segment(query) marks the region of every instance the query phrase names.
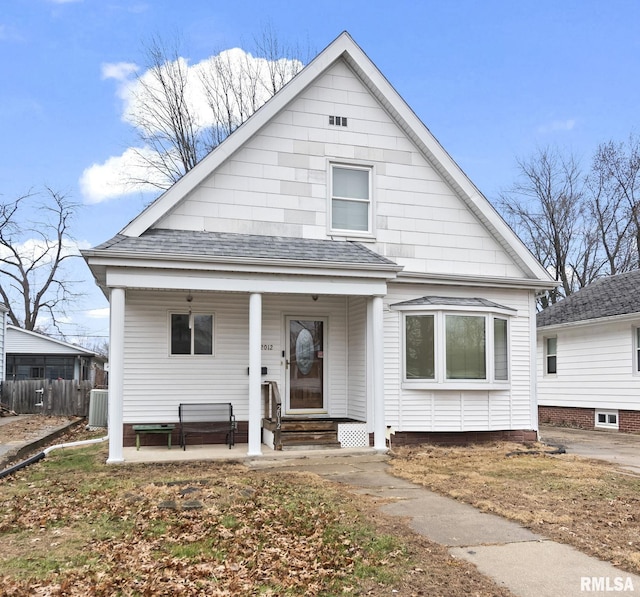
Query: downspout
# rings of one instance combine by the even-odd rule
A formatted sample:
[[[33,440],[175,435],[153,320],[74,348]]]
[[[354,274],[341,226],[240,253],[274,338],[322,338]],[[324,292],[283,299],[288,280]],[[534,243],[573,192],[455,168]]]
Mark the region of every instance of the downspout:
[[[45,449],[39,453],[4,470],[0,472],[0,479],[1,479],[43,459],[53,450],[65,448],[69,448],[98,443],[101,443],[109,439],[109,434],[105,435],[105,436],[98,438],[73,442],[64,443],[51,446]]]

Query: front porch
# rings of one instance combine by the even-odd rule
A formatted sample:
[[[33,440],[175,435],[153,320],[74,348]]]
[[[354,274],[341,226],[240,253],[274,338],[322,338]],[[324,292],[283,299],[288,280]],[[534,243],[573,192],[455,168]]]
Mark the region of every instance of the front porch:
[[[297,466],[302,461],[321,458],[326,459],[346,459],[356,456],[365,457],[377,460],[386,459],[387,455],[371,447],[357,448],[343,448],[316,450],[277,451],[263,445],[262,454],[258,456],[248,456],[248,443],[237,444],[230,449],[226,445],[218,444],[205,444],[190,446],[184,451],[177,446],[167,450],[166,446],[146,446],[137,451],[135,446],[123,448],[123,460],[125,464],[188,462],[193,461],[224,463],[236,463],[248,465],[252,468],[267,468],[271,466]]]

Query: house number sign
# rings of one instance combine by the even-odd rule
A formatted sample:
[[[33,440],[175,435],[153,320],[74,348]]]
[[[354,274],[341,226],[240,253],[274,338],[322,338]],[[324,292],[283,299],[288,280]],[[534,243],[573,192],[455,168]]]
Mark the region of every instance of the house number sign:
[[[273,351],[274,349],[274,345],[272,344],[262,344],[261,346],[261,350],[264,351]]]

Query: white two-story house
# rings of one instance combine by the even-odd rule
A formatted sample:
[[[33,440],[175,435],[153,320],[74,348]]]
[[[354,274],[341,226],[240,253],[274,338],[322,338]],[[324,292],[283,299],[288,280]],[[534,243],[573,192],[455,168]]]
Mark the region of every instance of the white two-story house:
[[[370,445],[384,451],[388,432],[394,432],[394,444],[448,438],[536,438],[537,422],[535,394],[535,293],[554,284],[550,277],[351,37],[344,32],[233,134],[113,238],[83,254],[111,304],[110,373],[110,462],[123,460],[123,446],[133,444],[132,424],[177,422],[179,402],[231,402],[238,422],[238,441],[246,443],[249,456],[275,445],[271,409],[263,399],[266,388],[279,394],[282,420],[333,422],[354,432],[341,445]]]

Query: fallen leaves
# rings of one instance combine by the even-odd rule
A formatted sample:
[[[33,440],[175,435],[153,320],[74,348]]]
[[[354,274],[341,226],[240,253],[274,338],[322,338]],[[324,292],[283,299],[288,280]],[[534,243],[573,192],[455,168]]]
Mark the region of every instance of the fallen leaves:
[[[589,554],[618,564],[629,572],[640,573],[640,559],[636,547],[640,539],[640,525],[637,514],[640,504],[640,478],[618,471],[607,463],[568,455],[522,454],[516,459],[506,457],[509,452],[522,446],[506,443],[458,447],[422,446],[418,448],[398,448],[392,463],[392,471],[399,476],[409,479],[439,493],[461,500],[483,510],[514,520],[552,539],[572,545]]]

